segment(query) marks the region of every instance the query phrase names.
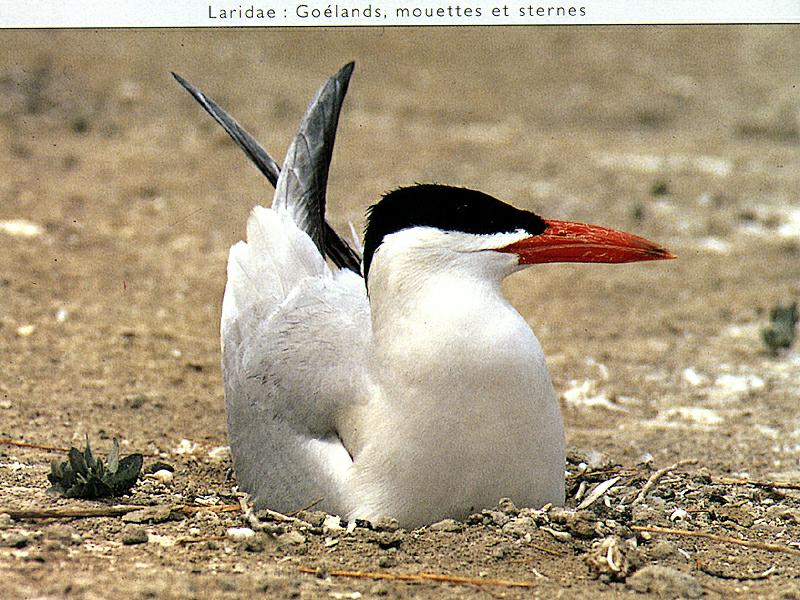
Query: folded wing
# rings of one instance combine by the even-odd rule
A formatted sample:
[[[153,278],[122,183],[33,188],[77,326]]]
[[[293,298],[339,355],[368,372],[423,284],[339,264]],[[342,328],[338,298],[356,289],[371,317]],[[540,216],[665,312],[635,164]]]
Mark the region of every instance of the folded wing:
[[[320,507],[340,513],[348,512],[343,500],[353,449],[344,446],[342,438],[353,439],[352,432],[340,432],[340,415],[353,412],[365,398],[364,352],[370,333],[369,307],[360,268],[360,258],[325,222],[325,192],[339,112],[353,67],[350,63],[322,86],[307,110],[281,170],[261,146],[238,123],[208,97],[176,75],[179,82],[216,119],[276,187],[272,208],[254,207],[247,224],[247,240],[231,247],[221,321],[222,359],[230,444],[240,487],[253,494],[258,504],[281,510],[293,510],[322,497]],[[341,269],[331,270],[325,260],[325,254]]]

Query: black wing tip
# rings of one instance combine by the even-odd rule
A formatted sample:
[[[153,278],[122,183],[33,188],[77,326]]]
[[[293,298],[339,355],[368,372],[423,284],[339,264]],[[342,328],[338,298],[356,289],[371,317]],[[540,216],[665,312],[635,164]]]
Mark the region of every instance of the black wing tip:
[[[169,71],[173,77],[180,85],[188,90],[193,87],[188,81],[179,74],[174,71]]]
[[[202,92],[187,80],[177,73],[171,70],[172,77],[192,96],[199,101],[205,97]]]

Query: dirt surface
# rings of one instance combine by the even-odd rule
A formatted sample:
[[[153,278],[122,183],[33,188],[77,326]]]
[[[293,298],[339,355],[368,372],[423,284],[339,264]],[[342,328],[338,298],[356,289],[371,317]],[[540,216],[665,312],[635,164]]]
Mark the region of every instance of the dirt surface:
[[[800,597],[800,490],[727,482],[726,478],[800,483],[800,354],[797,346],[772,357],[760,340],[771,306],[800,299],[800,29],[796,27],[608,28],[4,32],[0,39],[0,361],[0,437],[48,446],[79,445],[87,432],[103,454],[118,435],[126,452],[141,451],[176,468],[171,482],[147,477],[120,503],[173,508],[145,516],[45,520],[0,518],[0,594],[3,598],[380,597],[632,597]],[[587,221],[637,232],[672,249],[679,261],[621,266],[549,265],[510,278],[507,292],[542,341],[565,414],[570,450],[569,509],[531,510],[509,505],[457,522],[406,533],[387,522],[346,529],[314,512],[287,523],[267,519],[252,536],[228,528],[254,526],[241,512],[214,512],[237,501],[227,455],[218,343],[218,324],[227,250],[242,234],[250,206],[271,201],[270,187],[211,119],[175,84],[168,72],[177,71],[212,95],[280,158],[306,105],[322,80],[350,59],[358,63],[343,112],[330,183],[329,219],[342,231],[349,220],[361,227],[365,208],[388,189],[421,180],[471,186],[551,218]],[[48,463],[64,453],[0,444],[0,508],[104,508],[105,504],[46,496]],[[340,576],[340,570],[512,580],[534,586],[365,579]],[[774,545],[760,548],[719,538],[641,531],[655,526]],[[611,486],[586,508],[575,510],[600,483]]]

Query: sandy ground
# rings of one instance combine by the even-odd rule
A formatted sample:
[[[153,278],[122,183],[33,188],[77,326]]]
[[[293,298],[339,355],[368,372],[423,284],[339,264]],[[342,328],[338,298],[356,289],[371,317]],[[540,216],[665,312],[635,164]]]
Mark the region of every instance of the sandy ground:
[[[799,27],[615,28],[3,32],[0,38],[0,356],[0,438],[58,447],[79,444],[87,432],[103,454],[117,435],[125,452],[147,452],[176,467],[173,481],[143,480],[122,503],[174,507],[161,515],[56,520],[0,518],[0,596],[5,598],[380,597],[633,597],[800,597],[800,491],[726,483],[724,477],[800,483],[800,359],[798,348],[770,357],[759,338],[772,305],[800,299],[800,31]],[[351,59],[358,65],[342,117],[330,184],[329,218],[341,230],[349,220],[361,226],[365,208],[388,189],[419,180],[475,187],[549,217],[593,222],[636,232],[665,245],[681,257],[669,263],[617,266],[549,265],[512,277],[506,291],[541,339],[562,401],[570,451],[569,510],[539,511],[510,507],[416,532],[395,531],[390,523],[341,531],[313,511],[239,541],[227,529],[249,525],[240,512],[214,512],[214,506],[236,503],[227,456],[218,344],[218,323],[227,249],[241,237],[250,206],[271,201],[268,185],[219,129],[170,78],[171,69],[186,76],[226,107],[279,157],[319,82]],[[0,444],[0,506],[9,509],[105,506],[46,496],[46,473],[59,452]],[[345,578],[339,570],[513,580],[535,587]],[[760,549],[720,539],[641,531],[658,526],[775,545]],[[574,511],[596,484],[615,479],[606,493],[582,511]],[[657,469],[682,463],[643,489]],[[178,507],[200,505],[208,509],[184,514]]]

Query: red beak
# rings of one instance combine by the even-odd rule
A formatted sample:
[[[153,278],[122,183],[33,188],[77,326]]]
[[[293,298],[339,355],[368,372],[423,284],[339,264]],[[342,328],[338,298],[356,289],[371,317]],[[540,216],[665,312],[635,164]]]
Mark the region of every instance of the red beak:
[[[545,220],[547,227],[543,233],[526,238],[497,250],[517,254],[520,264],[532,264],[558,262],[610,263],[620,263],[653,260],[672,259],[676,257],[666,249],[638,236],[599,226],[565,221]]]

